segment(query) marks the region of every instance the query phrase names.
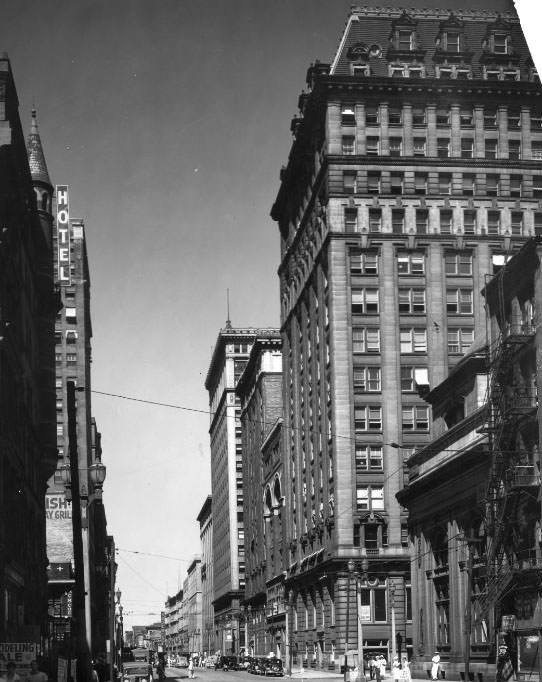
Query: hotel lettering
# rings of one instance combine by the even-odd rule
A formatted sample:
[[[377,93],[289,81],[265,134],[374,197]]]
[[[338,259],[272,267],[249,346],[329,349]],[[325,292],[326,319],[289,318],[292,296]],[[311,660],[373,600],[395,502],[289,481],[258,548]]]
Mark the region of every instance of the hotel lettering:
[[[58,280],[61,285],[71,285],[70,256],[70,234],[68,186],[64,185],[56,185],[57,211],[57,238],[58,260]]]

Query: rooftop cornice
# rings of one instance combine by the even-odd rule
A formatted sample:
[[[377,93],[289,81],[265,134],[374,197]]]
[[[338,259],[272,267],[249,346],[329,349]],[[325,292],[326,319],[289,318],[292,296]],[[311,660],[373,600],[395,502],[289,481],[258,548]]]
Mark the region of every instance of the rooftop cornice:
[[[486,21],[502,19],[519,23],[519,19],[515,12],[497,12],[492,10],[472,9],[467,8],[450,10],[451,9],[427,8],[397,7],[383,6],[352,6],[350,13],[350,17],[368,17],[391,18],[396,19],[401,17],[405,12],[413,19],[437,19],[444,20],[449,19],[451,15],[460,20]]]

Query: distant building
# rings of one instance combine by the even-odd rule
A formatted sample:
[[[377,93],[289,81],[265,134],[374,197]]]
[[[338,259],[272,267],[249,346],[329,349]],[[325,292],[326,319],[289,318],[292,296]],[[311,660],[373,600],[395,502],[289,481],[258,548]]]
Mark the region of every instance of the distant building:
[[[197,555],[189,565],[187,571],[187,577],[183,584],[183,597],[185,616],[185,634],[187,645],[187,652],[191,654],[202,654],[202,603],[201,580],[201,558]]]
[[[213,598],[214,600],[213,575],[213,557],[212,534],[212,496],[208,495],[199,513],[197,518],[200,528],[201,558],[201,581],[202,603],[202,651],[208,655],[216,652],[215,636]]]
[[[164,616],[165,633],[164,637],[165,643],[165,651],[170,656],[177,656],[186,652],[182,647],[182,632],[184,625],[181,615],[183,592],[181,589],[177,594],[167,599],[165,603]]]
[[[413,619],[410,576],[411,562],[407,513],[394,496],[404,485],[408,455],[431,440],[431,408],[418,394],[418,388],[439,385],[485,327],[484,303],[479,291],[505,255],[517,251],[528,237],[542,232],[542,89],[515,12],[500,14],[472,9],[457,11],[353,7],[331,64],[313,63],[307,74],[308,91],[299,96],[299,114],[292,121],[293,142],[272,213],[280,229],[281,260],[279,269],[283,344],[286,536],[286,589],[293,601],[291,619],[294,659],[307,667],[340,668],[347,649],[390,656],[397,651],[424,657],[413,649]],[[435,643],[446,661],[451,644],[443,627]],[[437,604],[432,605],[429,618],[437,618]]]
[[[37,131],[32,139],[36,146],[27,153],[18,111],[18,100],[9,60],[5,53],[0,53],[0,273],[0,411],[0,477],[2,488],[0,502],[0,641],[33,642],[40,644],[47,636],[47,592],[44,488],[56,465],[54,358],[54,318],[60,305],[53,278],[52,223],[52,189]]]
[[[262,656],[274,651],[279,657],[285,654],[285,614],[283,558],[285,553],[283,497],[282,436],[282,343],[279,330],[268,330],[255,336],[247,364],[237,384],[237,395],[240,399],[243,449],[243,478],[246,568],[245,573],[246,581],[243,608],[247,652],[252,655]]]

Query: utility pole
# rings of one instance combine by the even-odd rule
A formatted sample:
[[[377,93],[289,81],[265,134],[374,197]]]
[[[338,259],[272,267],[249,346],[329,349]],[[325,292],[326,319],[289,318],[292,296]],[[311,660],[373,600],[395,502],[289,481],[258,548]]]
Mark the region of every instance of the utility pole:
[[[391,609],[391,632],[392,654],[392,661],[396,657],[397,653],[396,646],[396,633],[395,610],[395,584],[390,579],[390,587]]]

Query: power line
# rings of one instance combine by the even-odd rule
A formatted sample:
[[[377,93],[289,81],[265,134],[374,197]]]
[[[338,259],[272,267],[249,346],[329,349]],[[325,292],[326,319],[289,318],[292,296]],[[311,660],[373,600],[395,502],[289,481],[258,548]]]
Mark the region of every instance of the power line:
[[[161,554],[147,552],[135,550],[131,550],[117,547],[116,550],[118,552],[124,552],[138,555],[149,556],[167,559],[169,560],[180,561],[188,562],[193,560],[193,557],[190,559],[175,557],[170,556]]]

